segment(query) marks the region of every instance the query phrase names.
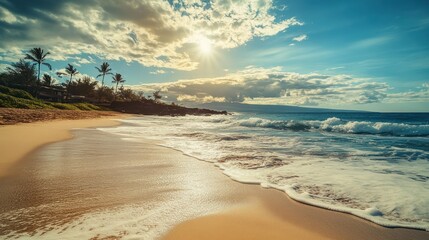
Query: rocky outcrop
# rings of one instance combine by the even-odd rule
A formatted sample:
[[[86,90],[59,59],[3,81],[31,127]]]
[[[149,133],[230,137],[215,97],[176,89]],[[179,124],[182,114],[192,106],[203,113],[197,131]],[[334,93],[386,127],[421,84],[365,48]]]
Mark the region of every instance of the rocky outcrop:
[[[189,108],[181,106],[175,105],[169,105],[149,100],[146,101],[142,101],[122,102],[117,101],[110,103],[112,104],[108,107],[112,110],[120,112],[133,114],[156,115],[168,115],[172,116],[195,115],[206,115],[225,114],[228,112],[224,111],[218,111],[206,109],[194,108]]]

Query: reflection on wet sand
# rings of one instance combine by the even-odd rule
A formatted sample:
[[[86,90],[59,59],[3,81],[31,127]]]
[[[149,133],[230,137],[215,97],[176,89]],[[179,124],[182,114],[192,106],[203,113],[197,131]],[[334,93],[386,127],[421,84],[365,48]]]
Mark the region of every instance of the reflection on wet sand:
[[[202,180],[210,177],[211,173],[199,172],[194,166],[212,167],[208,164],[196,161],[189,162],[188,158],[179,153],[171,155],[171,150],[139,142],[125,141],[116,136],[93,129],[75,131],[75,139],[45,146],[13,169],[13,174],[0,180],[0,236],[18,236],[60,233],[72,237],[76,234],[72,229],[88,231],[88,233],[80,236],[100,236],[95,229],[106,228],[102,230],[118,236],[126,234],[137,234],[137,232],[152,231],[155,235],[161,233],[166,226],[155,226],[160,219],[151,219],[150,213],[157,211],[165,211],[164,216],[173,224],[199,214],[209,213],[219,209],[223,202],[215,203],[221,196],[214,196],[214,191],[210,191],[211,183],[213,188],[218,183]],[[207,201],[213,204],[201,204],[195,209],[180,210],[180,206],[192,201]],[[136,226],[119,226],[130,222]],[[140,227],[135,224],[140,220]],[[120,217],[113,221],[112,217]],[[215,175],[220,174],[212,170]],[[87,221],[93,222],[87,225]]]

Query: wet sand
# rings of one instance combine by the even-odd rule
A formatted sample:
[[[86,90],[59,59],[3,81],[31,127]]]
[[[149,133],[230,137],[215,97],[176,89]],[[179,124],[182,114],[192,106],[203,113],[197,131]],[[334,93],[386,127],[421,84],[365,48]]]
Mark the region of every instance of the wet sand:
[[[158,146],[154,142],[126,139],[94,129],[73,130],[75,138],[43,146],[9,169],[9,175],[0,178],[0,238],[29,237],[48,239],[113,239],[120,238],[129,239],[335,239],[429,239],[429,232],[398,228],[394,229],[384,228],[353,216],[301,204],[289,199],[284,193],[273,189],[264,189],[257,185],[241,184],[230,179],[211,164],[184,155],[178,151]]]
[[[69,130],[73,128],[80,128],[100,126],[112,126],[119,125],[119,122],[114,120],[126,116],[124,115],[118,115],[111,117],[113,116],[92,119],[70,120],[63,120],[49,121],[30,123],[4,126],[0,126],[0,150],[1,154],[0,163],[0,177],[5,176],[12,165],[14,164],[32,151],[45,144],[66,139],[73,137]]]

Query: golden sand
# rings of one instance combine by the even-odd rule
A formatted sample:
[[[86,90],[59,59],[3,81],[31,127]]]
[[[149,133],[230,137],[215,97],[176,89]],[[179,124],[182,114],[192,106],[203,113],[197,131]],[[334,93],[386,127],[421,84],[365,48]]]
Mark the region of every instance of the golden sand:
[[[121,114],[117,116],[92,119],[70,120],[62,120],[39,122],[22,124],[1,126],[0,129],[0,150],[1,154],[0,163],[0,177],[7,175],[9,168],[25,156],[42,145],[54,142],[71,138],[72,136],[69,130],[76,128],[84,128],[100,126],[112,126],[119,125],[119,122],[114,120],[121,118]]]

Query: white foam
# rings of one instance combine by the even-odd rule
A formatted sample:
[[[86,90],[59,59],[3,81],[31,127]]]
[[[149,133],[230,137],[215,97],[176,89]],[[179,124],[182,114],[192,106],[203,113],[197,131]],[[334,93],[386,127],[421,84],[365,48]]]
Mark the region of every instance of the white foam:
[[[374,134],[398,136],[429,136],[429,125],[413,125],[402,123],[375,122],[361,121],[344,121],[336,117],[332,117],[322,121],[305,121],[289,120],[283,121],[258,118],[251,118],[238,121],[239,125],[247,127],[255,127],[270,128],[284,130],[295,130],[299,131],[308,130],[317,130],[353,134]]]
[[[386,145],[378,146],[379,136],[365,137],[365,142],[361,148],[354,146],[362,140],[354,133],[388,134],[393,139],[400,135],[415,136],[429,134],[429,125],[416,125],[393,123],[376,123],[360,121],[344,121],[338,118],[328,118],[323,121],[276,121],[260,118],[234,120],[234,116],[211,118],[187,117],[168,118],[169,124],[165,124],[166,117],[147,117],[130,121],[124,126],[106,129],[106,131],[134,138],[140,137],[161,140],[163,145],[174,148],[202,160],[213,162],[227,175],[233,179],[244,183],[261,184],[262,187],[271,187],[284,191],[292,198],[298,201],[325,208],[348,213],[367,219],[381,225],[395,227],[406,227],[429,230],[429,186],[427,182],[429,175],[428,152],[424,150]],[[339,143],[331,141],[329,132],[343,134]],[[310,134],[303,137],[302,133],[294,131],[276,131],[276,129],[285,129],[304,130]],[[261,131],[255,128],[274,128],[273,132]],[[238,135],[250,137],[234,137]],[[323,131],[324,135],[316,134]],[[348,135],[342,133],[353,133]]]

